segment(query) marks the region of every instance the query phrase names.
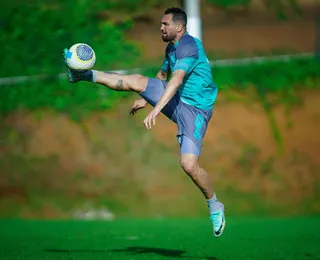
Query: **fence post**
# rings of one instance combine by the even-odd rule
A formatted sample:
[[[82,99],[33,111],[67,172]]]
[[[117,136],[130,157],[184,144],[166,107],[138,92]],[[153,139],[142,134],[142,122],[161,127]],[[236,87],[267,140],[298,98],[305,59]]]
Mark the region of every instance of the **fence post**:
[[[201,41],[202,39],[202,29],[200,13],[200,1],[198,0],[184,0],[184,10],[186,11],[188,18],[187,29],[191,36],[193,36],[197,38]]]

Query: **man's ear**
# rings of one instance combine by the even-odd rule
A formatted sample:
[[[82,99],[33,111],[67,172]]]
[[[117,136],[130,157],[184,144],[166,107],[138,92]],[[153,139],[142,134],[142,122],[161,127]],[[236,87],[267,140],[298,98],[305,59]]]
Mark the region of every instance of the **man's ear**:
[[[183,26],[180,22],[178,25],[177,23],[177,28],[179,33],[183,30]]]

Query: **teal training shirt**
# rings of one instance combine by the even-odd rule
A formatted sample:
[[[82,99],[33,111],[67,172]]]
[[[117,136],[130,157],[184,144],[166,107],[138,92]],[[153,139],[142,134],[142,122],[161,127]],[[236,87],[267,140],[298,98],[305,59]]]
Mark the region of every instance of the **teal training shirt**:
[[[202,44],[200,40],[186,33],[186,34],[182,36],[178,42],[174,44],[170,42],[167,46],[165,59],[162,65],[162,71],[167,72],[171,71],[172,73],[180,69],[185,71],[186,73],[183,83],[178,90],[181,100],[188,104],[204,110],[208,110],[212,109],[217,96],[218,89],[214,82],[213,83],[211,68]]]

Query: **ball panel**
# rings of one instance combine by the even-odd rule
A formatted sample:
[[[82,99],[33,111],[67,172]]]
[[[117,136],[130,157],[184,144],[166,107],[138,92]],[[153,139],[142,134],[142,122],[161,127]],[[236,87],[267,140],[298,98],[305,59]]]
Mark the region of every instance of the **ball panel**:
[[[92,59],[93,55],[93,51],[91,47],[87,45],[81,44],[76,47],[76,53],[78,58],[83,61],[87,61]]]

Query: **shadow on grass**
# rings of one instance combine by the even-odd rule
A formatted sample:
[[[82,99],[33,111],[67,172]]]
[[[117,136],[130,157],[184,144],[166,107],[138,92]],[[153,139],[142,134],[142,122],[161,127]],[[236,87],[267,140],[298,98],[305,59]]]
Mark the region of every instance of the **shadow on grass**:
[[[199,257],[193,256],[191,257],[183,255],[187,252],[183,250],[165,249],[161,248],[139,247],[128,247],[124,249],[104,250],[91,250],[81,249],[77,250],[59,249],[48,249],[44,250],[47,252],[60,253],[66,253],[83,252],[102,253],[106,252],[125,253],[132,255],[150,254],[154,254],[165,257],[178,258],[182,258],[212,260],[218,260],[218,258],[214,257]]]

